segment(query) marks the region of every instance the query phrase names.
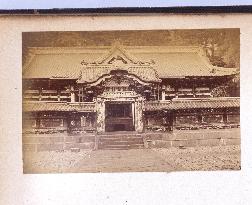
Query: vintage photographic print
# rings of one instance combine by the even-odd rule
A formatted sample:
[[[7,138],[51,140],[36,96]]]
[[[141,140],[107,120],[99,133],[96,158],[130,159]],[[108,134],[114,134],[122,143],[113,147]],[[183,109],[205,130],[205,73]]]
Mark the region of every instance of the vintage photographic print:
[[[23,88],[23,127],[22,134],[23,156],[23,173],[63,173],[108,172],[162,172],[204,170],[241,170],[240,149],[240,29],[220,29],[150,30],[47,32],[22,32],[23,62],[22,76]]]

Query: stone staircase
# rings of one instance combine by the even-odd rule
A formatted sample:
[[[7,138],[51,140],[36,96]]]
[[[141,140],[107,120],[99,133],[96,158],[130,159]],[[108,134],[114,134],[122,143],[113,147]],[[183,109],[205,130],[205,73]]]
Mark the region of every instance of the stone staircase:
[[[143,149],[144,147],[143,136],[142,138],[141,134],[133,133],[128,133],[120,132],[116,133],[112,132],[114,133],[108,133],[100,135],[99,134],[98,145],[98,149],[117,150],[137,149]]]

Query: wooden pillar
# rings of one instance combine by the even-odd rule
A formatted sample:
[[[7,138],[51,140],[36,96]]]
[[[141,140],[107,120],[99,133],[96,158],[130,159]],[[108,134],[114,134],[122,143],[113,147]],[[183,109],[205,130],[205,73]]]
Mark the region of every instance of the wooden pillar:
[[[174,111],[170,112],[169,125],[169,131],[173,131],[174,119],[174,112],[172,112]]]
[[[72,85],[70,90],[71,94],[71,102],[75,102],[75,96],[74,87]]]
[[[198,123],[202,123],[202,115],[197,115],[197,117]]]
[[[97,115],[97,131],[98,133],[102,133],[105,132],[105,101],[103,99],[99,98],[98,97],[96,101]]]
[[[155,85],[153,89],[154,89],[154,100],[156,100],[156,94]]]
[[[79,87],[79,96],[78,94],[79,98],[79,102],[83,102],[83,87],[81,87],[83,86]]]
[[[36,113],[36,128],[40,128],[40,113]]]
[[[178,98],[178,87],[176,86],[174,87],[175,93],[175,98]]]
[[[194,99],[196,96],[196,91],[195,82],[193,80],[192,87],[192,92]]]
[[[225,109],[223,115],[223,122],[226,123],[228,122],[227,111],[227,109]]]
[[[135,105],[135,131],[140,132],[144,131],[143,130],[143,106],[142,108],[143,104],[143,100],[142,98],[138,98],[137,100],[136,98]]]
[[[42,99],[42,88],[40,86],[39,91],[39,101],[43,100]]]
[[[84,89],[85,88],[81,87],[81,102],[84,102]]]
[[[164,101],[165,101],[165,95],[166,97],[165,90],[162,90],[162,96],[161,100]]]
[[[57,89],[57,95],[58,99],[56,100],[60,101],[61,99],[60,100],[61,94],[61,90],[59,89]]]
[[[132,118],[134,130],[135,130],[135,102],[133,102],[131,106],[132,110]]]
[[[164,101],[165,101],[166,91],[166,86],[164,85],[162,85],[161,90],[161,100]]]

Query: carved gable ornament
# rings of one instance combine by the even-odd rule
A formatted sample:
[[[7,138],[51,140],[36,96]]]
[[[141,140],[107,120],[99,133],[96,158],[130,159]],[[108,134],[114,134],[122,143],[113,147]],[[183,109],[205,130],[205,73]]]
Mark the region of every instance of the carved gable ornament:
[[[126,50],[124,50],[122,46],[118,43],[117,43],[115,44],[114,44],[108,53],[100,58],[98,61],[98,64],[112,64],[116,63],[120,64],[136,64],[137,62],[133,57],[128,54]]]
[[[120,44],[116,43],[108,52],[107,54],[103,56],[95,62],[89,63],[83,60],[81,64],[83,67],[81,71],[82,73],[81,77],[78,82],[80,83],[84,82],[89,83],[87,82],[96,82],[99,78],[111,75],[113,71],[119,71],[121,72],[112,74],[121,74],[125,75],[126,74],[133,75],[145,82],[161,82],[154,67],[155,62],[151,59],[150,62],[145,62],[139,61],[134,58],[125,50],[124,50]],[[127,72],[125,73],[121,71]]]
[[[110,58],[112,59],[108,61],[108,64],[114,64],[114,63],[118,64],[118,61],[120,63],[127,64],[128,62],[120,56],[118,54],[116,57]]]

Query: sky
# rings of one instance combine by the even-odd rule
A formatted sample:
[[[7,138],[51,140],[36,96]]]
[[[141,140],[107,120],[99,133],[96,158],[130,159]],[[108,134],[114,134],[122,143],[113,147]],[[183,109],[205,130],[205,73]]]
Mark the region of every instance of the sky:
[[[185,1],[173,0],[174,1],[168,0],[128,0],[124,1],[120,0],[0,0],[0,9],[39,9],[62,8],[84,8],[119,7],[161,7],[184,6],[214,6],[237,5],[252,5],[252,0],[212,0],[208,1],[196,0],[189,0]]]

